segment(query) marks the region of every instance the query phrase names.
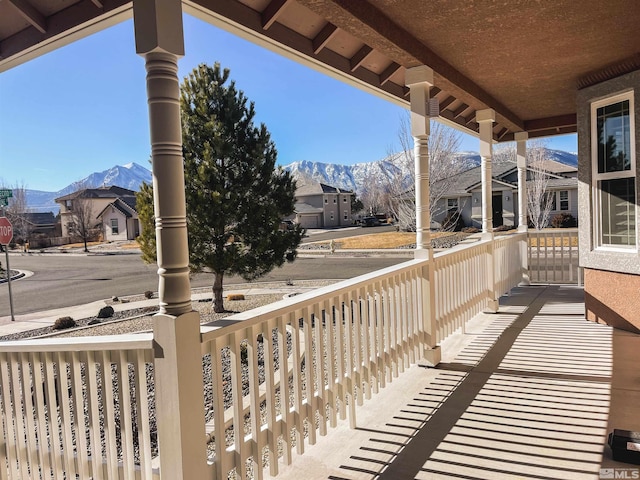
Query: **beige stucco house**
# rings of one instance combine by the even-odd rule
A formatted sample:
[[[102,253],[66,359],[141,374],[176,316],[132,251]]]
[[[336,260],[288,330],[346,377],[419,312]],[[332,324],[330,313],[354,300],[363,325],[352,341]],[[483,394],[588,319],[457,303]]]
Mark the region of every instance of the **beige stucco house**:
[[[482,227],[482,192],[481,167],[479,166],[462,172],[454,178],[442,180],[446,185],[446,192],[437,202],[433,220],[441,225],[450,210],[459,211],[465,226]],[[506,162],[493,165],[491,186],[492,192],[493,227],[498,227],[503,225],[515,227],[518,223],[518,175],[516,162]],[[555,215],[567,213],[578,219],[578,189],[577,168],[552,160],[547,160],[544,165],[546,180],[546,190],[551,197],[551,210],[548,218],[549,222]],[[527,168],[528,180],[532,175],[531,169]],[[435,189],[443,189],[436,185]]]
[[[87,211],[87,218],[91,219],[91,228],[103,230],[104,240],[123,240],[135,238],[133,234],[139,232],[137,216],[135,209],[135,191],[116,186],[92,188],[83,189],[55,199],[60,206],[60,213],[62,232],[62,237],[68,237],[70,232],[69,226],[74,220],[78,207],[77,203],[82,202]]]
[[[322,228],[348,226],[352,224],[351,201],[354,194],[353,192],[334,187],[320,183],[312,183],[300,187],[296,190],[295,197],[295,221],[305,228]]]

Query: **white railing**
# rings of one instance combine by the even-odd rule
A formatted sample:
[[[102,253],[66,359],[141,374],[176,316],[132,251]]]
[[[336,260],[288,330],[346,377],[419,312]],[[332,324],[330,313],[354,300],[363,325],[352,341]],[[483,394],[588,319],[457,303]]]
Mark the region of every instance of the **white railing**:
[[[263,478],[263,466],[268,462],[272,476],[277,474],[280,455],[288,465],[294,452],[303,453],[306,443],[314,444],[318,435],[324,435],[342,419],[348,419],[352,428],[356,426],[356,408],[412,364],[427,356],[438,343],[462,326],[499,294],[518,284],[522,274],[523,234],[459,246],[434,256],[433,260],[413,260],[221,320],[202,328],[198,347],[202,352],[204,408],[212,479],[225,480],[231,473],[245,479],[249,469],[255,478]],[[151,459],[157,452],[152,335],[144,334],[130,336],[35,340],[0,343],[0,441],[0,479],[46,478],[61,479],[151,479],[160,476]],[[171,411],[172,406],[164,404],[164,411]]]
[[[350,424],[355,427],[355,405],[359,405],[419,358],[424,347],[424,326],[419,324],[422,301],[418,294],[424,281],[422,274],[426,261],[414,260],[257,309],[223,319],[222,327],[203,332],[202,340],[205,365],[210,364],[212,369],[205,368],[205,392],[210,392],[205,401],[205,410],[211,412],[215,478],[224,480],[232,470],[242,478],[246,477],[246,463],[249,459],[256,478],[261,478],[265,451],[272,475],[278,472],[278,452],[281,448],[285,462],[290,463],[292,448],[301,454],[304,450],[305,437],[314,445],[317,434],[326,435],[328,426],[335,427],[338,418],[349,418]],[[286,366],[287,375],[281,375],[282,366]],[[233,415],[225,414],[230,408]]]
[[[499,287],[490,288],[486,271],[494,260],[491,254],[494,242],[482,241],[437,254],[433,261],[415,260],[307,293],[261,308],[226,318],[203,331],[202,341],[205,369],[205,407],[208,423],[207,431],[214,479],[226,479],[230,473],[245,479],[249,468],[257,478],[262,478],[262,468],[268,462],[271,475],[278,474],[278,458],[281,454],[286,465],[291,462],[293,449],[299,454],[304,453],[305,437],[311,445],[340,419],[348,419],[353,428],[356,423],[356,407],[422,356],[426,349],[435,344],[432,334],[440,341],[462,326],[486,306],[492,292],[518,285],[522,274],[521,248],[525,235],[518,235],[498,241],[496,267],[511,269],[498,275]],[[432,272],[435,284],[435,319],[429,318],[428,284]]]
[[[525,260],[526,256],[527,235],[523,233],[507,235],[500,236],[495,238],[494,248],[495,270],[496,274],[495,283],[496,295],[498,298],[520,283],[526,273],[526,264]]]
[[[528,236],[528,260],[530,280],[535,283],[569,283],[582,284],[582,273],[578,261],[578,231],[575,227],[566,229],[547,229],[539,231],[529,229]]]
[[[153,355],[151,334],[120,337],[71,338],[6,342],[0,343],[0,408],[3,420],[0,424],[0,437],[2,441],[0,460],[0,478],[5,479],[149,479],[153,478],[151,440],[154,428],[149,419],[149,403],[153,401]]]
[[[435,310],[437,326],[437,339],[438,343],[463,326],[465,322],[481,311],[486,305],[488,298],[489,284],[487,271],[490,242],[486,241],[481,241],[467,246],[459,246],[452,249],[435,255]]]

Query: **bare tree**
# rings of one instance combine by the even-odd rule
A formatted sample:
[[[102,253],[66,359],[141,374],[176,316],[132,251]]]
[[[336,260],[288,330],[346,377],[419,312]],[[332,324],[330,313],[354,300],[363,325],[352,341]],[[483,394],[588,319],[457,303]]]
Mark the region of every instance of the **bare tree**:
[[[550,214],[553,204],[553,194],[547,191],[550,177],[546,167],[549,157],[545,142],[541,140],[527,141],[526,165],[527,169],[527,210],[528,220],[536,230],[542,229],[548,225]],[[494,150],[493,159],[494,164],[512,163],[516,167],[516,148],[514,143],[508,143]]]
[[[460,146],[461,136],[459,132],[437,121],[432,121],[429,142],[430,215],[432,219],[442,206],[440,200],[444,198],[451,188],[456,180],[456,176],[469,167],[457,154]],[[398,137],[402,152],[388,156],[390,160],[399,167],[394,175],[388,178],[386,184],[386,189],[389,193],[389,210],[396,218],[401,229],[411,230],[415,228],[416,216],[414,187],[415,183],[415,162],[413,146],[413,140],[410,134],[410,122],[408,115],[401,118]],[[461,206],[460,204],[456,215],[460,215]]]
[[[26,187],[24,183],[16,184],[12,189],[13,196],[9,200],[9,204],[6,210],[7,215],[13,225],[15,238],[16,243],[23,244],[29,241],[34,229],[34,226],[29,217],[30,210],[28,206],[26,192]]]
[[[97,235],[99,231],[95,215],[93,211],[91,199],[88,197],[87,192],[88,187],[82,182],[77,182],[75,185],[77,194],[71,201],[70,211],[71,215],[67,226],[69,234],[79,237],[84,242],[84,251],[88,252],[87,243]]]
[[[549,174],[545,168],[548,160],[547,150],[543,142],[538,141],[528,144],[527,153],[527,165],[528,169],[527,182],[527,206],[529,221],[537,231],[548,225],[550,214],[553,204],[553,193],[547,191],[550,177]]]

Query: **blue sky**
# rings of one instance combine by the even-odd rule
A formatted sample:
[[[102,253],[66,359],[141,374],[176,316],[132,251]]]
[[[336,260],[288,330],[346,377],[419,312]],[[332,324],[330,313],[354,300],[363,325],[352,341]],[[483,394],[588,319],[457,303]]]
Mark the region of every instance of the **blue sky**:
[[[56,191],[94,172],[133,162],[146,166],[150,154],[144,62],[135,52],[132,21],[127,21],[0,74],[0,183],[10,186],[20,183],[31,189]],[[397,131],[404,109],[253,44],[189,16],[185,16],[185,56],[179,62],[180,80],[200,63],[220,63],[231,70],[231,77],[256,106],[257,121],[266,123],[278,150],[278,163],[283,165],[300,160],[350,164],[381,159],[391,150],[399,150]],[[548,146],[562,150],[576,151],[576,135],[556,137]],[[464,134],[461,150],[478,151],[478,140]]]

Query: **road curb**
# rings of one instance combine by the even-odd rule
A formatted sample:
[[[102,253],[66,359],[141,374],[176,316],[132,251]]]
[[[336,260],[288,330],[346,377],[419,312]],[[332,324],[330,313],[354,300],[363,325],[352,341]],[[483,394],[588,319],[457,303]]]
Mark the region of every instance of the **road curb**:
[[[18,270],[15,270],[19,272],[19,273],[11,277],[11,281],[13,281],[22,278],[26,276],[26,273],[22,271]],[[0,279],[0,284],[6,283],[9,281],[8,280],[5,276],[4,278]]]

